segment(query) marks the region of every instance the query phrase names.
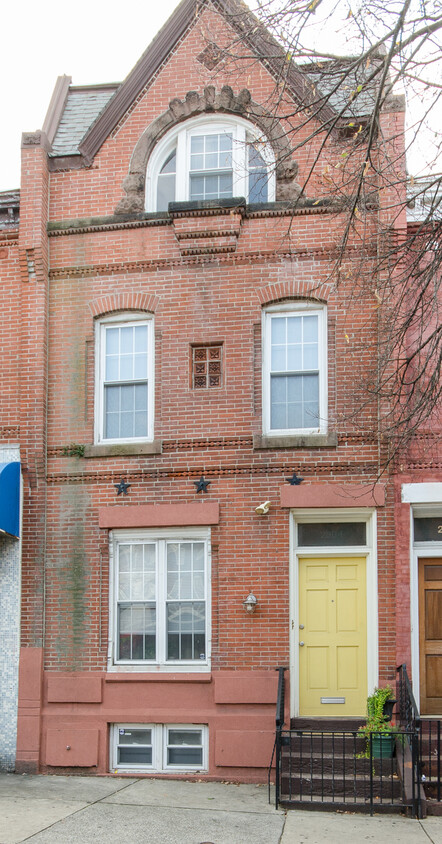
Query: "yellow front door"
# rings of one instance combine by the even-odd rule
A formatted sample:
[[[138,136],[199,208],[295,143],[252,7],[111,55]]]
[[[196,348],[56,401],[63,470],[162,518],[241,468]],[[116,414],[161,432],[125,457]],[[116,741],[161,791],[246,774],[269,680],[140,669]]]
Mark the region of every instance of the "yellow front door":
[[[366,561],[364,557],[340,557],[314,558],[300,557],[299,562],[299,682],[300,716],[348,717],[365,715],[367,692],[367,622],[366,599]]]

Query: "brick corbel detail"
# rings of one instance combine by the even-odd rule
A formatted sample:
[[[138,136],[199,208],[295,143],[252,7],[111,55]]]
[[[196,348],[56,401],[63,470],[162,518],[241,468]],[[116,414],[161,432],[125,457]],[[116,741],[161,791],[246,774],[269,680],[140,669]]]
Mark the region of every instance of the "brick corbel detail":
[[[104,316],[109,313],[121,311],[132,311],[154,312],[158,306],[159,301],[158,297],[153,294],[147,294],[126,292],[128,293],[113,294],[95,299],[89,302],[89,308],[93,317],[95,318]]]
[[[213,213],[201,212],[190,213],[183,216],[173,216],[173,224],[175,236],[178,242],[182,257],[235,252],[241,228],[243,214],[240,209],[217,210],[215,217]]]
[[[268,305],[272,303],[289,299],[310,299],[319,303],[326,303],[330,295],[330,286],[325,284],[319,284],[313,280],[309,282],[293,279],[285,281],[275,282],[256,291],[261,305]]]

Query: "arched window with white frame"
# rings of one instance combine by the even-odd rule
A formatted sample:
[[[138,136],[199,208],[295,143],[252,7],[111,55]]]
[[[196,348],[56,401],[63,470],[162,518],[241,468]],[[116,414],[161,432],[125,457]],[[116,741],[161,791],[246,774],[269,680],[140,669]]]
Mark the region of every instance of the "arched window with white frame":
[[[178,201],[195,201],[224,199],[237,196],[245,197],[248,203],[262,203],[275,201],[275,160],[271,146],[263,134],[252,124],[244,119],[226,115],[203,116],[188,121],[175,127],[156,146],[148,162],[146,185],[146,211],[167,211],[169,202]]]
[[[327,330],[326,307],[314,301],[293,301],[270,306],[263,313],[263,430],[265,434],[277,436],[289,434],[318,434],[327,432]]]

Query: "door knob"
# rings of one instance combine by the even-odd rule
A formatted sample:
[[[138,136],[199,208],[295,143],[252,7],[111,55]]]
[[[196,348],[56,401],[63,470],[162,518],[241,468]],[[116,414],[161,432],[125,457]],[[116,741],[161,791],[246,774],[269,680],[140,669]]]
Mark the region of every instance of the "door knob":
[[[305,643],[303,642],[305,641],[300,641],[299,644],[300,647],[303,647]]]
[[[304,629],[304,625],[302,624],[300,624],[299,627],[299,629],[303,630]]]

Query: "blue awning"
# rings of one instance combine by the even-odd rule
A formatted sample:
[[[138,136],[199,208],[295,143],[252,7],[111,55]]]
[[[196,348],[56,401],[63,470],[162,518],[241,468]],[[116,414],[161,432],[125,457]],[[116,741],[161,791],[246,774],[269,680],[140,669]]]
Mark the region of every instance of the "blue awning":
[[[9,463],[0,463],[0,532],[6,533],[17,538],[19,537],[20,521],[20,462],[11,462]]]

